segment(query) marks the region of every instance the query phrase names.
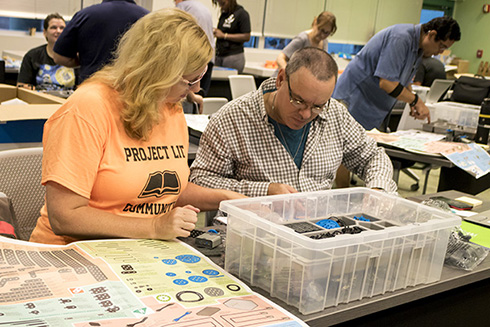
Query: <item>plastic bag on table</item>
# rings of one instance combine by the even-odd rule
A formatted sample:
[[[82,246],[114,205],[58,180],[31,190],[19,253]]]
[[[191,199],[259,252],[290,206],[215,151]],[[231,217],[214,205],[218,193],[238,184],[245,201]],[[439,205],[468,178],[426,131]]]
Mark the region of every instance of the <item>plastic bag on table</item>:
[[[477,266],[485,259],[489,252],[484,247],[470,242],[472,235],[462,230],[461,228],[457,227],[451,232],[445,258],[445,264],[468,271],[472,271]]]

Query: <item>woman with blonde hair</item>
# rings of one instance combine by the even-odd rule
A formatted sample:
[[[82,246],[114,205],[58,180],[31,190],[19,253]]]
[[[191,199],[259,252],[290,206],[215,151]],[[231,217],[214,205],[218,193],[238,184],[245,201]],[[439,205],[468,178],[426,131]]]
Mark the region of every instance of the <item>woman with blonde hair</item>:
[[[188,182],[189,170],[187,162],[188,144],[187,126],[180,102],[190,92],[199,90],[199,83],[212,56],[212,49],[206,35],[189,14],[173,8],[153,12],[138,20],[122,38],[112,62],[83,83],[61,108],[46,121],[43,139],[43,171],[42,182],[46,187],[46,201],[30,241],[53,244],[64,244],[81,239],[122,237],[135,238],[172,239],[179,236],[188,236],[195,226],[199,210],[215,210],[221,200],[244,197],[231,191],[207,189]]]
[[[295,51],[307,47],[314,47],[328,51],[328,44],[327,37],[334,34],[337,29],[336,22],[336,18],[334,14],[328,11],[324,11],[314,18],[311,29],[302,32],[296,36],[294,38],[282,51],[277,57],[276,62],[278,66],[278,70],[285,68],[289,59]]]

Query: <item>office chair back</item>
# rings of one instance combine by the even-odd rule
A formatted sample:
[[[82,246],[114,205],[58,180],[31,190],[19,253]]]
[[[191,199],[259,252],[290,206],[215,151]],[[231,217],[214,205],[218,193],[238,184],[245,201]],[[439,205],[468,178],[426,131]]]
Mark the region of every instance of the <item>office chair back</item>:
[[[229,75],[228,78],[230,83],[230,87],[232,98],[233,100],[245,94],[257,89],[253,75]]]
[[[203,110],[202,114],[206,114],[209,115],[214,113],[217,111],[224,105],[228,102],[228,99],[224,97],[207,97],[203,98]]]
[[[5,62],[4,60],[0,60],[0,83],[5,83]]]
[[[40,215],[40,210],[44,203],[45,188],[41,184],[42,162],[42,147],[19,149],[0,151],[0,191],[6,194],[12,201],[14,211],[17,221],[17,237],[22,240],[29,240],[30,235],[35,226]]]

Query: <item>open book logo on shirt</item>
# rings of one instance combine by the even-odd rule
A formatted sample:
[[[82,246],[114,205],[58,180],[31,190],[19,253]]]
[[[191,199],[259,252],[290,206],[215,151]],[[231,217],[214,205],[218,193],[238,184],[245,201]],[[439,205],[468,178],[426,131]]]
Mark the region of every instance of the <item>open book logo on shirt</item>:
[[[160,197],[171,194],[179,194],[181,186],[179,178],[175,171],[168,171],[166,170],[162,172],[158,171],[154,172],[150,174],[143,190],[138,197],[141,198],[152,197],[150,196]]]

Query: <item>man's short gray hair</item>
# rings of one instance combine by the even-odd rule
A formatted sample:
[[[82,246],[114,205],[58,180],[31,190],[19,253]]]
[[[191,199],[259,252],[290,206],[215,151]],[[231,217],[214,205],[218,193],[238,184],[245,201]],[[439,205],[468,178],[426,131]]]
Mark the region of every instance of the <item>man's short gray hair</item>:
[[[313,47],[307,47],[297,51],[293,54],[288,62],[285,70],[287,75],[290,76],[302,67],[304,67],[310,71],[319,81],[326,81],[335,76],[335,81],[337,81],[338,71],[338,67],[333,57],[323,50]]]

